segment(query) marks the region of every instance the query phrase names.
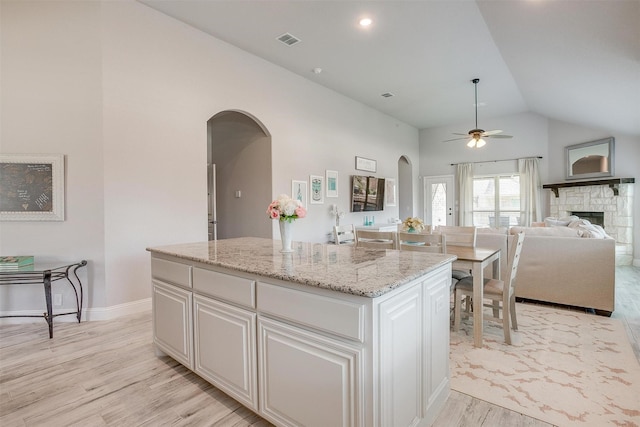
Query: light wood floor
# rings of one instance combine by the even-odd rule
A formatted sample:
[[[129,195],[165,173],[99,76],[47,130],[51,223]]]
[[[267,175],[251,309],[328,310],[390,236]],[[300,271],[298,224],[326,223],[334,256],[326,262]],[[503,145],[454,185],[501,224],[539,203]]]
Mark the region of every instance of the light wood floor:
[[[0,427],[24,426],[165,426],[270,426],[268,423],[168,357],[156,358],[152,346],[150,313],[145,313],[107,322],[55,323],[54,339],[49,340],[45,322],[0,326]],[[452,390],[445,407],[433,426],[550,426],[545,423]],[[620,267],[616,269],[616,310],[613,316],[624,321],[636,355],[640,361],[640,268]]]

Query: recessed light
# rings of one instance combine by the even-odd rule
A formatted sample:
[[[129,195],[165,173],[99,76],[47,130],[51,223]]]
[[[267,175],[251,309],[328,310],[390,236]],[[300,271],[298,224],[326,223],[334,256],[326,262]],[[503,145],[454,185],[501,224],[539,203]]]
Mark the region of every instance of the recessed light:
[[[362,18],[359,22],[359,24],[363,27],[367,27],[371,25],[372,23],[372,19],[368,18]]]

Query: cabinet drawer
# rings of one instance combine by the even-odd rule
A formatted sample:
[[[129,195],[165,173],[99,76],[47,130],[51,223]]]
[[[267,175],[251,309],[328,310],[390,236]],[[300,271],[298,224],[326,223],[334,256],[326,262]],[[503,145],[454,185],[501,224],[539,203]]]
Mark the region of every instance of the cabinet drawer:
[[[191,287],[191,271],[192,267],[188,265],[152,257],[151,262],[151,267],[152,277],[159,280],[189,288]]]
[[[204,269],[195,267],[193,271],[193,286],[196,291],[202,294],[218,298],[245,306],[255,308],[255,281],[248,279]]]
[[[354,340],[364,342],[364,320],[365,310],[364,305],[348,301],[340,300],[279,286],[258,282],[257,299],[258,312],[269,314],[304,325],[325,331]]]

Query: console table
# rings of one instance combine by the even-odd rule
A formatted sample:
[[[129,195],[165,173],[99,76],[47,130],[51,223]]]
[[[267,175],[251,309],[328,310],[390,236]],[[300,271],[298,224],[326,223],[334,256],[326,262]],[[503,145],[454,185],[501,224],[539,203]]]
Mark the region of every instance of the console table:
[[[75,314],[79,323],[81,320],[81,316],[83,300],[83,290],[82,283],[77,273],[78,269],[87,265],[87,261],[83,260],[79,262],[71,264],[59,263],[41,263],[37,262],[32,265],[22,267],[11,270],[0,270],[0,285],[10,285],[43,284],[44,288],[47,311],[41,315],[2,315],[0,318],[19,317],[42,317],[47,321],[49,329],[49,337],[53,338],[53,321],[54,317],[65,315]],[[72,287],[75,293],[77,310],[73,312],[53,313],[51,286],[53,282],[65,279]]]

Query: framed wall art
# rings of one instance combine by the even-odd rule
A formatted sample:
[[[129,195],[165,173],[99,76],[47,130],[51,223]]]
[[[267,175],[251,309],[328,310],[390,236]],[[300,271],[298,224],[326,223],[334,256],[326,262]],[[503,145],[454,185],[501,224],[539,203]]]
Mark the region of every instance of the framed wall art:
[[[310,175],[309,179],[310,185],[310,204],[324,204],[324,177],[316,175]]]
[[[377,161],[375,160],[365,158],[357,156],[355,157],[356,162],[355,169],[358,170],[366,171],[375,173],[377,169]]]
[[[303,207],[306,209],[308,208],[307,183],[308,182],[304,181],[292,180],[292,198],[300,201]]]
[[[338,172],[333,170],[326,170],[326,198],[334,198],[338,197]]]
[[[21,154],[1,154],[0,159],[0,220],[7,221],[64,221],[64,155],[57,154],[51,155]]]

